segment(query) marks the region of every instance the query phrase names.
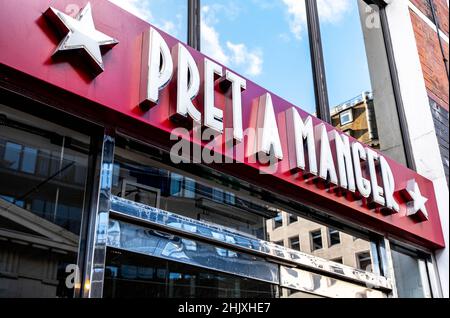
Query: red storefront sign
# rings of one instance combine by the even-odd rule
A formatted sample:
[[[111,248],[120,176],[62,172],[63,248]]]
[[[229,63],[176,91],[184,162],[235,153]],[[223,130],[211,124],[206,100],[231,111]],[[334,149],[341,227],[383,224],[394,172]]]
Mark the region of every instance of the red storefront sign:
[[[180,113],[184,124],[191,125],[197,118],[200,125],[220,125],[224,128],[232,128],[232,144],[223,142],[217,152],[243,162],[252,179],[283,192],[299,200],[374,228],[383,233],[388,233],[435,248],[443,247],[444,243],[433,185],[431,181],[376,151],[370,149],[277,96],[248,80],[233,91],[241,76],[119,8],[108,1],[92,1],[92,15],[96,30],[101,31],[94,38],[110,47],[106,52],[84,50],[91,65],[72,58],[80,52],[68,52],[61,57],[53,58],[54,49],[77,44],[75,40],[65,38],[70,27],[62,25],[56,11],[49,10],[50,5],[64,14],[73,16],[75,20],[87,17],[74,16],[89,4],[87,0],[62,0],[55,2],[44,0],[1,0],[0,63],[6,66],[84,98],[110,110],[127,116],[130,120],[145,123],[147,129],[142,132],[142,140],[149,140],[153,131],[169,133],[180,126]],[[162,35],[162,52],[171,50],[170,76],[160,81],[157,88],[151,86],[152,49],[152,31],[154,37]],[[243,144],[248,154],[272,150],[277,166],[276,170],[247,155],[241,158],[235,152]],[[191,105],[186,76],[182,79],[181,67],[185,72],[191,58],[191,82],[194,68],[198,73],[199,92],[195,92]],[[216,71],[221,83],[211,87],[205,80],[207,66]],[[193,134],[184,137],[194,143],[208,147],[207,142],[201,141]],[[249,128],[257,129],[255,135],[241,138],[241,133]],[[241,97],[240,114],[236,116],[236,97]],[[220,112],[219,121],[207,111]],[[116,127],[125,126],[122,122],[115,122]],[[90,49],[96,48],[97,42]],[[184,97],[180,100],[181,91]]]

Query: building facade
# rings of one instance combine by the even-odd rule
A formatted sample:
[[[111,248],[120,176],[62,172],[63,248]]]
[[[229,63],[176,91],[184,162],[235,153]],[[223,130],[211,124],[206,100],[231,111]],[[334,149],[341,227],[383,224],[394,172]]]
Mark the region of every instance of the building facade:
[[[332,125],[360,141],[376,149],[379,149],[378,132],[376,121],[375,112],[372,93],[366,92],[362,93],[362,94],[335,107],[330,110],[331,120]]]
[[[442,1],[351,1],[361,36],[370,90],[330,110],[339,83],[351,82],[344,73],[334,82],[326,27],[316,1],[304,0],[309,45],[307,49],[316,117],[246,78],[200,48],[201,33],[211,31],[201,18],[201,1],[186,1],[188,44],[125,11],[125,2],[96,0],[16,1],[0,0],[0,261],[0,297],[381,297],[448,297],[448,139],[444,134],[448,124],[448,78],[442,72],[448,50],[448,26],[443,21],[449,6]],[[258,64],[255,53],[249,63]],[[426,50],[430,44],[434,48],[433,55]]]

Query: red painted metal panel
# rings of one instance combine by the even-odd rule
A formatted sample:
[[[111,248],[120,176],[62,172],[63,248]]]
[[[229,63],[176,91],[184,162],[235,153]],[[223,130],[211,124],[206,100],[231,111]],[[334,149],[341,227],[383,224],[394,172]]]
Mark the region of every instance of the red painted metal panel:
[[[89,75],[89,68],[84,61],[73,54],[67,54],[51,57],[61,38],[43,15],[50,5],[61,11],[68,13],[76,7],[81,8],[87,4],[88,0],[60,0],[56,1],[42,0],[0,0],[0,63],[96,103],[114,111],[124,114],[129,120],[144,123],[151,129],[168,132],[177,126],[168,119],[169,105],[173,100],[170,86],[164,89],[158,105],[143,113],[139,108],[139,98],[142,33],[148,29],[150,25],[105,0],[91,0],[94,20],[98,30],[117,39],[120,43],[102,56],[106,70],[96,77]],[[405,215],[405,204],[401,204],[401,213],[385,215],[376,210],[369,208],[364,202],[318,186],[312,182],[308,182],[289,172],[286,155],[277,173],[269,177],[258,174],[267,168],[259,164],[244,162],[253,179],[259,179],[278,189],[295,187],[295,195],[298,199],[331,209],[336,213],[374,226],[382,231],[387,230],[398,236],[420,242],[430,247],[436,248],[443,247],[444,243],[436,200],[432,182],[393,160],[386,158],[392,169],[396,180],[396,191],[404,188],[408,180],[415,178],[424,196],[428,198],[427,206],[429,221],[419,222]],[[247,81],[247,89],[242,93],[243,107],[243,129],[250,125],[252,101],[267,91],[251,81]],[[288,153],[283,112],[293,105],[272,93],[284,154]],[[161,31],[170,48],[179,41]],[[224,106],[226,97],[216,90],[216,98],[220,107]],[[204,55],[190,48],[190,52],[197,61],[201,61]],[[131,123],[115,122],[116,127],[128,126]],[[304,119],[308,114],[299,109],[300,114]],[[314,118],[314,124],[321,123],[318,119]],[[327,130],[335,129],[327,124]],[[399,203],[403,199],[398,197]]]

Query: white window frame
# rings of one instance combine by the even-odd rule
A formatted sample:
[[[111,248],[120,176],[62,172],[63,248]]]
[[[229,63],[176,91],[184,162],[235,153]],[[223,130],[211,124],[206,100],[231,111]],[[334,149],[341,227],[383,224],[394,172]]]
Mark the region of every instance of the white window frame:
[[[352,109],[349,109],[344,111],[339,114],[340,124],[342,126],[343,126],[352,122],[353,122],[353,114]],[[345,121],[344,123],[343,118],[345,116],[347,115],[349,116],[349,120]]]

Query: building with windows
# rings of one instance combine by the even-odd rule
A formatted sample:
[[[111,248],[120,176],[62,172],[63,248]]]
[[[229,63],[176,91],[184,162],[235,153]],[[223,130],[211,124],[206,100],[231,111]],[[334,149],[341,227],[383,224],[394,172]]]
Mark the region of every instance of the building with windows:
[[[280,298],[341,297],[359,298],[448,297],[448,105],[448,2],[436,0],[411,1],[345,0],[340,7],[312,0],[260,2],[231,0],[228,6],[213,0],[144,0],[138,7],[133,0],[0,0],[0,297],[183,297],[251,297]],[[270,27],[259,22],[271,20]]]
[[[332,125],[360,141],[376,149],[379,148],[378,134],[372,93],[366,92],[362,93],[362,94],[335,107],[330,110],[331,120]]]
[[[371,251],[370,242],[318,223],[283,212],[279,216],[280,222],[275,217],[267,222],[268,239],[278,245],[284,246],[294,250],[301,251],[328,260],[363,270],[372,271]]]

